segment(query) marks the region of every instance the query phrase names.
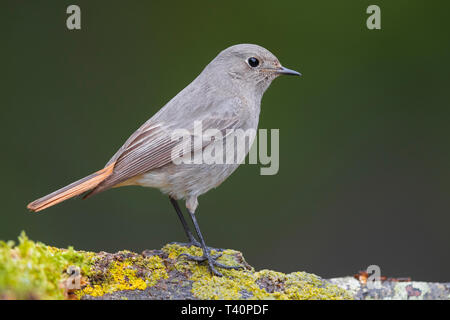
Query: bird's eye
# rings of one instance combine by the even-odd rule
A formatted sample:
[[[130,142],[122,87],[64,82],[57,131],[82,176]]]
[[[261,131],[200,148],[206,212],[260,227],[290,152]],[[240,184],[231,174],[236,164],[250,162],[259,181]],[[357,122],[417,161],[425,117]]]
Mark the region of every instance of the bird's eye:
[[[248,60],[248,64],[252,67],[254,68],[258,66],[259,65],[259,61],[258,59],[254,57],[250,57]]]

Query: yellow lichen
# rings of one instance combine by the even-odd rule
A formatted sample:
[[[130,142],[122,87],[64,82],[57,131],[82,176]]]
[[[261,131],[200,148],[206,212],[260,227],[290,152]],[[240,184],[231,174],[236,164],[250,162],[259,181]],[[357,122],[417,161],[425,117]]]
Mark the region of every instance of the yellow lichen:
[[[160,279],[166,279],[168,278],[168,274],[166,268],[162,259],[158,256],[152,256],[148,258],[146,258],[146,267],[152,270],[151,274],[146,278],[146,279],[148,286],[152,286],[156,284]]]
[[[152,256],[147,258],[141,257],[133,257],[120,262],[121,261],[112,261],[105,274],[107,279],[100,282],[102,283],[94,283],[77,292],[78,296],[80,297],[86,294],[93,296],[101,296],[108,293],[125,290],[144,290],[149,286],[153,286],[161,279],[169,278],[162,259],[157,256]],[[145,276],[137,276],[136,266],[146,269]]]

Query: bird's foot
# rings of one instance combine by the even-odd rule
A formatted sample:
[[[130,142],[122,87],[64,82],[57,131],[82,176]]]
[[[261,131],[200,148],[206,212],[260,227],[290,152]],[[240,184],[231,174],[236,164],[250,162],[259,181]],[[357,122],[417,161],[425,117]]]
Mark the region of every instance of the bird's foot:
[[[193,239],[188,242],[184,243],[185,242],[170,242],[170,244],[177,244],[177,245],[189,248],[189,247],[194,246],[200,248],[202,248],[201,244],[198,240],[194,239]],[[226,250],[222,248],[207,247],[209,251],[210,250],[213,250],[218,252],[222,252]]]
[[[217,271],[216,267],[222,268],[225,269],[232,269],[236,270],[245,268],[239,265],[237,266],[229,266],[221,263],[216,260],[221,257],[223,253],[220,253],[216,255],[211,255],[211,248],[208,247],[207,251],[205,252],[204,252],[203,256],[195,256],[184,253],[180,254],[179,257],[181,256],[185,256],[188,260],[192,260],[200,263],[203,262],[207,261],[210,269],[213,274],[217,276],[223,276],[223,274],[218,271]]]

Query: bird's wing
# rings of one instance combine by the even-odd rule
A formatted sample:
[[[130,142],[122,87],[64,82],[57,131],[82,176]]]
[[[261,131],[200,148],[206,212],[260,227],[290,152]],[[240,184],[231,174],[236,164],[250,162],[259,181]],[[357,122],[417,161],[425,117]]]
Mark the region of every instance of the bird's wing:
[[[171,124],[167,122],[150,120],[145,123],[132,135],[111,159],[108,164],[115,162],[113,173],[92,192],[92,194],[102,191],[127,180],[168,164],[172,162],[175,155],[182,157],[188,153],[195,152],[198,147],[193,141],[194,134],[195,130],[194,125],[201,124],[203,132],[209,129],[216,129],[220,131],[225,138],[228,129],[233,129],[238,127],[240,122],[240,118],[236,108],[232,111],[228,108],[222,108],[229,111],[221,111],[220,108],[215,108],[215,111],[205,113],[190,123],[187,120],[182,123]],[[187,130],[191,136],[191,139],[182,139],[181,142],[173,137],[173,132],[178,129]],[[204,148],[213,141],[203,141],[201,147]]]

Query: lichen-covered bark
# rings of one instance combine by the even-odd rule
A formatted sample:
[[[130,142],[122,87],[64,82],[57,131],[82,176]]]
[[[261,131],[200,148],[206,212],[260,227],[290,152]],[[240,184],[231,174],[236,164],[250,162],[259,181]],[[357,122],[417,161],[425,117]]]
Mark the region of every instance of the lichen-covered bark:
[[[189,248],[178,244],[169,244],[160,250],[147,250],[140,254],[127,251],[121,251],[113,254],[104,252],[97,253],[55,248],[31,241],[22,233],[17,246],[10,242],[0,242],[0,298],[7,299],[165,299],[352,299],[351,295],[344,290],[314,275],[303,272],[296,272],[288,274],[267,270],[255,271],[245,260],[240,252],[232,250],[212,251],[214,255],[221,253],[219,260],[223,264],[243,266],[241,270],[222,270],[224,277],[212,276],[206,264],[201,264],[185,259],[182,253],[201,256],[202,250],[193,246]],[[67,271],[78,270],[79,274]]]
[[[215,250],[212,254],[222,254],[219,261],[225,264],[242,266],[241,270],[222,270],[224,277],[212,276],[205,264],[199,264],[186,259],[181,253],[200,256],[203,252],[198,248],[193,246],[189,248],[178,244],[169,244],[159,250],[147,250],[139,254],[128,251],[121,251],[116,253],[76,251],[72,248],[60,249],[33,242],[22,233],[17,246],[12,242],[0,242],[0,299],[293,299],[449,299],[450,284],[438,284],[419,282],[383,282],[381,288],[369,290],[367,286],[350,277],[325,280],[313,274],[298,272],[287,274],[269,270],[256,271],[245,260],[240,252],[232,250]]]
[[[397,282],[399,281],[381,281],[378,287],[372,288],[366,284],[352,277],[343,277],[328,280],[332,283],[346,290],[352,294],[355,299],[360,300],[450,300],[450,283],[433,283],[413,281]]]
[[[140,254],[128,252],[120,252],[113,254],[102,253],[97,256],[91,268],[93,272],[89,278],[89,284],[76,294],[82,299],[349,299],[353,298],[346,291],[323,280],[317,276],[301,272],[286,274],[268,270],[255,271],[244,259],[241,253],[233,250],[222,250],[219,261],[228,265],[241,265],[243,270],[221,270],[225,276],[219,277],[211,275],[206,265],[187,260],[179,254],[185,253],[200,256],[202,252],[199,248],[193,246],[189,248],[175,244],[170,244],[159,250],[148,250]],[[136,283],[142,284],[142,280],[147,284],[137,287]],[[153,265],[147,262],[154,261]],[[219,250],[212,253],[218,254]],[[124,276],[126,272],[129,276]]]
[[[67,272],[68,270],[75,269],[86,278],[90,272],[91,261],[95,255],[94,253],[80,251],[76,251],[70,247],[67,249],[60,249],[48,246],[41,243],[36,243],[28,239],[23,232],[16,247],[13,241],[4,242],[0,240],[0,299],[63,299],[69,297],[69,291],[66,287],[67,281],[70,276]],[[85,281],[80,278],[80,285],[84,285]]]

